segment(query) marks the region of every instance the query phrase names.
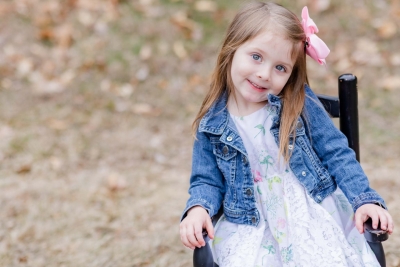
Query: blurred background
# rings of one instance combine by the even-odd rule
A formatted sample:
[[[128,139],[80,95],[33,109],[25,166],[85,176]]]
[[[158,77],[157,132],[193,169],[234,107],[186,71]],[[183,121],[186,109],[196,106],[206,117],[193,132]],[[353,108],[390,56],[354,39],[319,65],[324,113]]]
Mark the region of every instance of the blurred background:
[[[0,5],[0,266],[191,266],[192,252],[181,245],[179,238],[179,219],[186,202],[191,163],[191,124],[209,85],[210,77],[226,27],[239,7],[246,1],[226,0],[1,0]],[[400,118],[400,0],[282,0],[277,1],[300,16],[302,7],[306,4],[320,31],[319,35],[331,49],[325,68],[312,61],[308,63],[310,83],[316,93],[337,95],[337,76],[349,72],[355,74],[359,81],[359,109],[362,165],[375,189],[384,197],[398,227],[393,235],[384,244],[388,266],[400,266],[400,213],[398,204],[400,199]]]

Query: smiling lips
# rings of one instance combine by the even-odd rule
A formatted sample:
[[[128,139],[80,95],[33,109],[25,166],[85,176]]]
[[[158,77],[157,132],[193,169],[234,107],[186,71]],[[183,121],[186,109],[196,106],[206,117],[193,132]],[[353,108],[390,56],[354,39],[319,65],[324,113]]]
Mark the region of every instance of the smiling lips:
[[[253,88],[259,90],[257,91],[262,91],[268,88],[262,87],[254,83],[249,80],[248,81],[252,86]]]

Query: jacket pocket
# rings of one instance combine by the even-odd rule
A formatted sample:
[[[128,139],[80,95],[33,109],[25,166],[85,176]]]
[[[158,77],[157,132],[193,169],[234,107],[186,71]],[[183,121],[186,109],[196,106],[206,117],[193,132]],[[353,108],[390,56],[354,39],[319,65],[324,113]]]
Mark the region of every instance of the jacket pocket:
[[[236,181],[236,168],[238,151],[236,149],[229,146],[219,141],[211,139],[211,141],[213,148],[213,154],[215,155],[218,167],[223,175],[227,184],[226,193],[226,197],[232,201],[236,203],[235,179]]]
[[[214,155],[226,161],[228,161],[237,155],[237,150],[219,141],[215,140],[211,140],[211,142],[213,146],[213,151]]]

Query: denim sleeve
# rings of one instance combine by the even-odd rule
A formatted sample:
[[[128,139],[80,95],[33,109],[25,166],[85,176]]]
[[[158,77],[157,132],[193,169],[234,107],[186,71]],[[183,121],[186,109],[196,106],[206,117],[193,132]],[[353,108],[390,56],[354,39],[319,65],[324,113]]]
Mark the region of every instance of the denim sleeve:
[[[221,205],[224,192],[225,192],[224,179],[222,174],[217,165],[216,157],[213,153],[213,148],[207,133],[198,132],[193,146],[192,168],[189,191],[190,196],[183,213],[181,217],[181,221],[185,218],[189,209],[195,206],[201,206],[206,209],[211,217],[217,213]]]
[[[370,188],[368,179],[365,174],[356,158],[355,153],[348,145],[347,137],[336,128],[331,119],[314,93],[306,86],[305,114],[307,131],[311,137],[310,140],[314,150],[324,166],[335,180],[340,189],[342,190],[353,208],[354,212],[361,206],[368,203],[378,204],[387,209],[385,202],[379,194],[374,190]]]

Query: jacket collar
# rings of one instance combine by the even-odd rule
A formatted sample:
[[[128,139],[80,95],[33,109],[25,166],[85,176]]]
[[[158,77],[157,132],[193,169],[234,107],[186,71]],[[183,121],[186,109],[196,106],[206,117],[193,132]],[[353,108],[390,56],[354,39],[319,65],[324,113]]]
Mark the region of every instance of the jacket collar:
[[[227,126],[234,122],[230,118],[227,108],[228,93],[225,91],[223,95],[214,103],[201,120],[199,126],[199,132],[207,132],[213,134],[221,135]],[[281,106],[281,100],[279,96],[268,94],[268,101],[271,105],[276,107],[277,114],[280,114]],[[233,124],[232,128],[236,128]]]

